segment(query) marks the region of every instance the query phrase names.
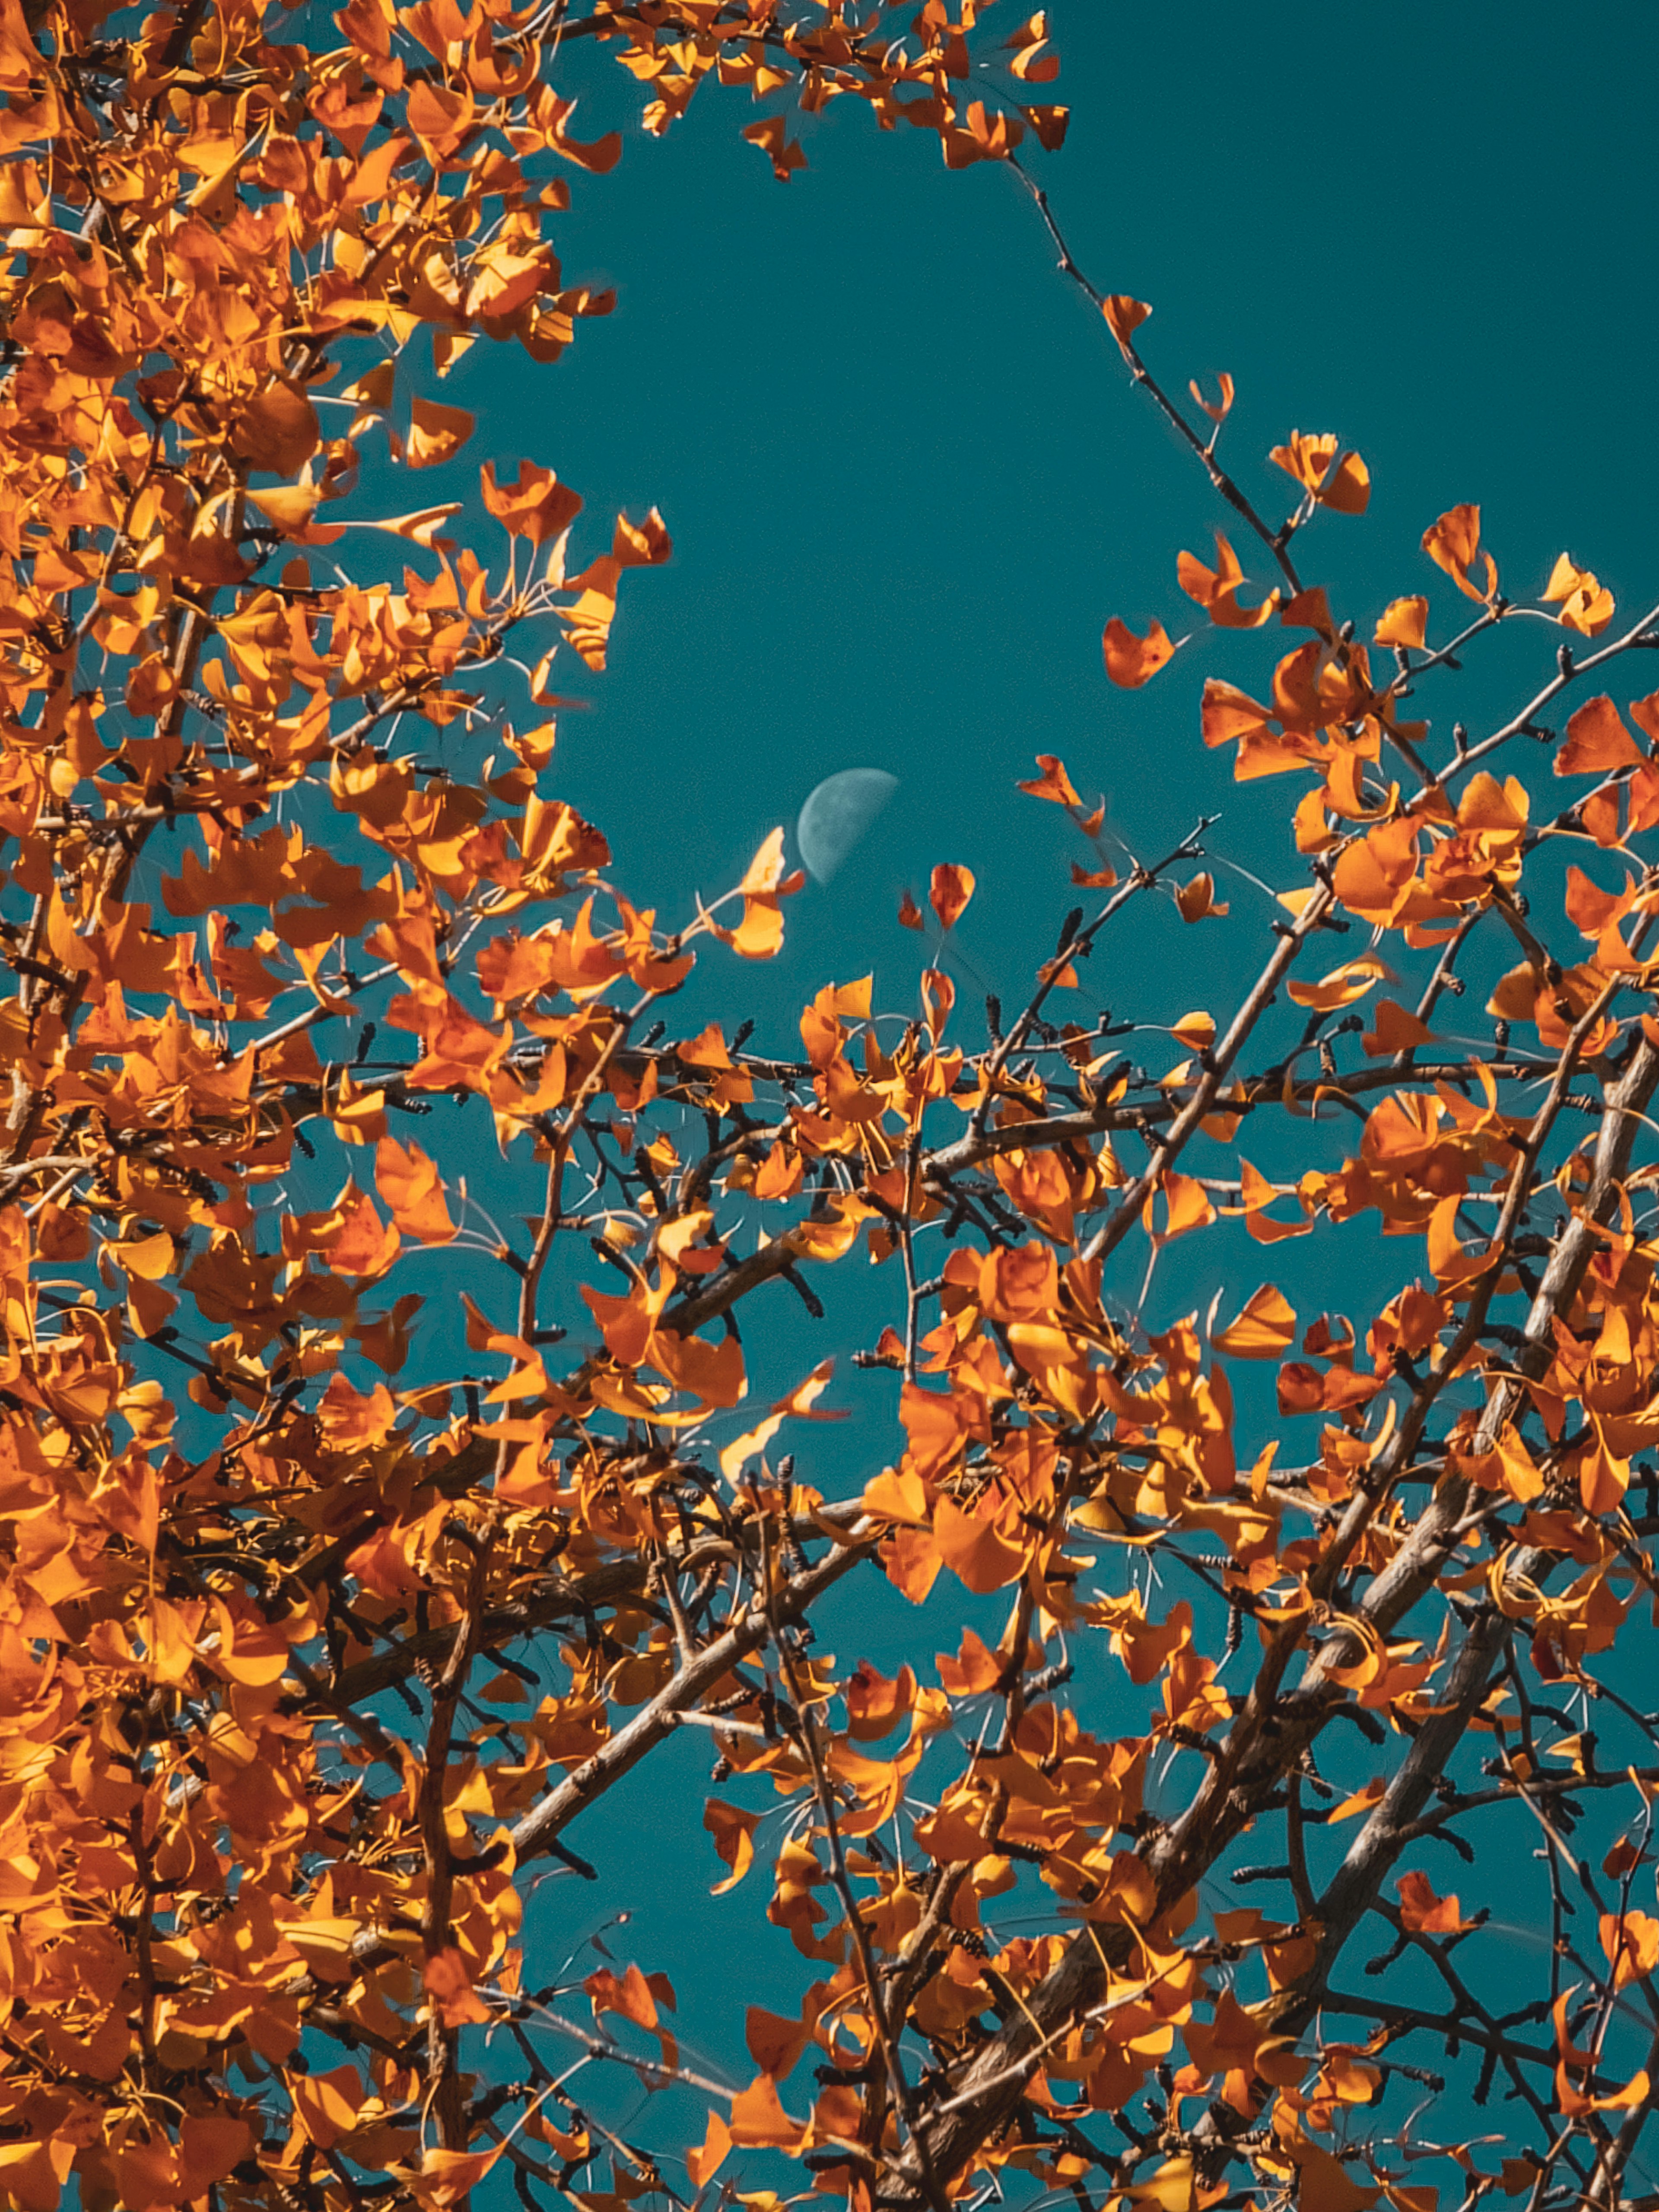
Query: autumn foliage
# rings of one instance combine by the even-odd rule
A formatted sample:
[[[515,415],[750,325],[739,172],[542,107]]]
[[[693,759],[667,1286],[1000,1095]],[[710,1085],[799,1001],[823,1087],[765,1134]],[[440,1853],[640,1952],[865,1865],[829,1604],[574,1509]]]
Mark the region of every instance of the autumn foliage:
[[[0,1176],[0,2201],[23,2209],[443,2207],[465,2201],[929,2206],[1068,2197],[1082,2207],[1620,2205],[1639,2180],[1659,2075],[1648,1632],[1659,1503],[1654,1218],[1659,702],[1639,674],[1659,635],[1566,553],[1513,596],[1470,503],[1433,520],[1382,607],[1333,605],[1310,561],[1367,508],[1367,465],[1334,436],[1291,431],[1243,486],[1224,461],[1231,379],[1176,396],[1148,364],[1146,304],[1091,287],[1020,155],[1064,137],[1042,15],[774,0],[310,6],[191,0],[139,20],[88,0],[3,0],[4,370],[0,386],[0,953],[9,1105]],[[937,138],[947,164],[1008,163],[1119,359],[1216,488],[1220,529],[1103,630],[1104,686],[1203,661],[1200,741],[1285,796],[1255,887],[1205,866],[1205,824],[1165,855],[1127,853],[1061,759],[1042,756],[1018,801],[1075,824],[1074,907],[1020,1006],[963,1005],[951,934],[982,885],[947,862],[900,916],[923,940],[906,1002],[827,979],[788,1035],[750,1042],[744,965],[779,950],[796,874],[779,831],[721,899],[667,920],[559,793],[553,721],[564,666],[602,672],[617,605],[672,549],[659,514],[594,519],[544,450],[480,476],[476,508],[379,489],[461,452],[472,417],[437,395],[466,348],[509,340],[550,365],[611,302],[561,272],[556,218],[620,156],[557,88],[576,50],[614,55],[659,133],[708,82],[752,104],[744,133],[782,179],[803,165],[789,118],[841,98]],[[584,1928],[608,1893],[594,1808],[689,1729],[715,1764],[684,1910],[799,1959],[799,2005],[687,2021],[655,1960],[526,1937],[526,1900],[550,1871]],[[1158,900],[1255,964],[1242,994],[1153,1029],[1133,1008],[1134,914]],[[755,1345],[836,1265],[876,1270],[887,1325],[746,1403]],[[1501,624],[1537,639],[1537,681],[1504,720],[1466,729],[1450,679]],[[824,1601],[854,1572],[919,1654],[891,1676],[813,1640]],[[889,1394],[850,1495],[813,1483],[814,1436],[854,1364]],[[466,1373],[435,1373],[420,1349],[447,1249],[486,1255],[493,1292],[465,1302]],[[1213,1238],[1234,1290],[1206,1314],[1164,1294],[1171,1245]],[[1356,1312],[1298,1311],[1288,1291],[1328,1245]],[[477,781],[432,765],[433,733],[490,722]],[[716,963],[729,1018],[676,1022],[693,963]],[[1115,945],[1115,1017],[1078,1015],[1085,964]],[[505,1228],[468,1192],[468,1158],[493,1127]],[[532,711],[507,726],[477,687],[512,656]],[[326,1168],[331,1203],[291,1203],[298,1162]]]

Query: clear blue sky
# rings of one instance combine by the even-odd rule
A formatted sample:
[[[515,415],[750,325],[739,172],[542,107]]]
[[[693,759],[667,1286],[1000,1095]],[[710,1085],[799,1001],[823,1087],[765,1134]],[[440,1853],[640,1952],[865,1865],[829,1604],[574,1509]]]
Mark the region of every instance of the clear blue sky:
[[[1261,679],[1275,641],[1218,652],[1202,637],[1144,693],[1112,691],[1100,667],[1103,619],[1194,626],[1173,578],[1177,550],[1206,550],[1217,504],[1121,369],[1106,333],[1066,283],[1016,180],[990,167],[951,176],[923,133],[882,137],[851,100],[803,129],[811,168],[783,187],[737,132],[751,111],[711,87],[665,143],[629,131],[622,167],[605,180],[578,176],[560,239],[568,282],[615,282],[620,305],[552,368],[480,346],[445,393],[478,410],[482,429],[465,459],[550,462],[599,510],[660,505],[678,546],[668,569],[628,577],[609,675],[563,678],[596,703],[561,720],[559,787],[606,829],[629,894],[670,914],[730,883],[763,835],[833,769],[869,763],[902,778],[900,797],[833,889],[795,902],[786,960],[692,995],[685,1020],[755,1012],[783,1042],[789,1011],[823,980],[878,969],[879,996],[904,1003],[917,947],[894,923],[898,889],[941,859],[969,862],[981,886],[962,933],[967,952],[1011,998],[1071,900],[1058,816],[1012,793],[1036,750],[1060,752],[1144,851],[1173,842],[1198,811],[1224,811],[1215,848],[1289,882],[1283,786],[1239,789],[1197,744],[1196,699],[1206,673]],[[1065,0],[1050,9],[1074,124],[1064,152],[1036,160],[1080,261],[1101,286],[1153,302],[1145,350],[1175,389],[1230,369],[1240,390],[1227,456],[1261,489],[1260,457],[1292,428],[1335,431],[1364,453],[1375,489],[1364,521],[1322,521],[1305,567],[1363,626],[1396,593],[1429,589],[1444,621],[1455,602],[1417,549],[1423,529],[1447,506],[1476,500],[1511,592],[1537,592],[1563,547],[1600,573],[1628,612],[1659,595],[1649,440],[1659,342],[1651,112],[1659,14],[1626,0],[1577,20],[1555,4],[1129,7]],[[739,1948],[760,1924],[759,1881],[710,1905],[713,1852],[659,1778],[618,1799],[572,1837],[635,1892],[623,1954],[674,1974],[694,2044],[739,2052],[739,1992],[793,2007],[799,1966],[781,1934]],[[1158,1016],[1218,1000],[1258,943],[1158,921],[1090,979],[1107,1001]],[[584,55],[583,136],[624,120],[638,93],[611,64]],[[1445,704],[1474,723],[1512,696],[1523,656],[1503,648]],[[549,1944],[577,1930],[588,1898],[562,1880],[538,1904]],[[676,1746],[688,1795],[703,1759]]]

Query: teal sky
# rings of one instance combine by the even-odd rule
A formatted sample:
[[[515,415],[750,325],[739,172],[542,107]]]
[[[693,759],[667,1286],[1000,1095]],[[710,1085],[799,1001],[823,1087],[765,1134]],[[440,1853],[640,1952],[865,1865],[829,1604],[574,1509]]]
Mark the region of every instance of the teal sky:
[[[671,919],[733,882],[752,850],[830,772],[869,764],[901,778],[897,799],[833,886],[793,902],[787,955],[769,969],[722,961],[693,984],[674,1026],[756,1015],[761,1041],[788,1043],[794,1008],[823,981],[878,970],[878,1003],[908,1006],[919,947],[895,922],[898,893],[943,859],[971,865],[981,890],[960,931],[965,953],[1011,1003],[1071,900],[1066,824],[1012,789],[1038,750],[1060,753],[1139,853],[1170,846],[1200,812],[1222,812],[1210,847],[1279,885],[1292,882],[1288,781],[1240,788],[1197,741],[1197,700],[1206,674],[1263,684],[1280,640],[1198,637],[1146,691],[1114,691],[1100,665],[1106,617],[1185,632],[1201,618],[1175,586],[1176,551],[1207,552],[1218,502],[1123,373],[1104,327],[1066,283],[1018,180],[991,166],[949,175],[924,133],[882,136],[852,100],[800,127],[811,167],[783,187],[738,131],[753,111],[711,87],[663,143],[628,127],[624,161],[607,179],[577,175],[559,236],[568,282],[617,284],[619,307],[550,368],[479,346],[445,390],[481,420],[455,483],[480,459],[549,463],[589,498],[595,551],[615,508],[660,505],[677,544],[669,568],[627,577],[609,674],[592,679],[564,656],[561,684],[594,705],[562,716],[556,784],[611,836],[619,886]],[[1334,431],[1365,456],[1374,493],[1364,520],[1321,520],[1300,557],[1364,635],[1390,597],[1427,590],[1440,640],[1461,604],[1418,550],[1423,529],[1455,502],[1475,500],[1511,596],[1536,595],[1564,548],[1611,585],[1625,617],[1659,598],[1650,441],[1658,349],[1652,102],[1659,20],[1651,6],[1604,6],[1584,36],[1557,5],[1132,7],[1062,0],[1049,11],[1074,121],[1063,153],[1032,157],[1079,261],[1098,285],[1153,302],[1143,349],[1173,391],[1230,370],[1240,393],[1224,445],[1228,465],[1277,513],[1291,488],[1262,459],[1290,430]],[[741,2068],[741,2002],[794,2007],[805,1963],[762,1920],[761,1880],[710,1905],[716,1863],[698,1827],[706,1747],[680,1745],[574,1835],[636,1916],[615,1948],[678,1982],[690,2046]],[[1189,929],[1150,908],[1089,977],[1093,1002],[1160,1019],[1225,999],[1261,957],[1265,906],[1237,878],[1224,891],[1249,927]],[[1422,708],[1480,724],[1550,655],[1536,633],[1509,638]],[[957,1642],[957,1625],[906,1619],[878,1592],[861,1600],[842,1654],[891,1661]],[[637,112],[637,88],[600,54],[572,57],[587,137]],[[536,1905],[538,1947],[562,1956],[594,1893],[562,1879]],[[793,1310],[775,1318],[784,1382],[829,1347]],[[641,2136],[665,2143],[678,2129],[644,2117]],[[814,1431],[852,1458],[853,1431]]]

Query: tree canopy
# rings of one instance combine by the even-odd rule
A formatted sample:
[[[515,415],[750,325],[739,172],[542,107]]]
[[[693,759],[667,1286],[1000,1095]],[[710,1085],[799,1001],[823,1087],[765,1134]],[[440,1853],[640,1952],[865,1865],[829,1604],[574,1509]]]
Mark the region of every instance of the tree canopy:
[[[1651,1809],[1659,1754],[1644,1698],[1659,1505],[1654,1218],[1659,696],[1641,687],[1659,631],[1563,551],[1540,599],[1510,597],[1470,503],[1400,550],[1400,597],[1351,611],[1318,560],[1368,509],[1366,462],[1323,434],[1234,458],[1231,383],[1165,373],[1136,299],[1095,287],[1027,157],[1064,141],[1046,20],[967,0],[610,0],[301,5],[191,0],[142,18],[91,0],[4,0],[0,545],[0,1046],[10,1085],[0,1179],[1,2197],[15,2207],[296,2212],[496,2203],[930,2208],[988,2202],[1413,2212],[1501,2195],[1533,2212],[1638,2203],[1659,2074]],[[1058,756],[1041,753],[1017,803],[1068,817],[1077,854],[1023,1002],[974,1001],[953,934],[978,886],[951,861],[899,915],[917,936],[914,988],[883,1005],[867,975],[823,979],[787,1034],[758,1034],[745,997],[805,881],[780,828],[720,898],[668,915],[560,792],[553,720],[567,666],[603,672],[624,575],[671,556],[657,512],[597,525],[544,447],[437,504],[384,489],[464,449],[474,416],[437,394],[467,348],[510,341],[550,366],[612,301],[560,269],[557,218],[618,161],[620,136],[579,136],[567,71],[599,48],[635,79],[646,131],[734,93],[779,179],[803,166],[791,118],[841,100],[937,140],[946,165],[1008,164],[1133,388],[1215,490],[1218,532],[1163,583],[1164,617],[1104,619],[1102,684],[1138,690],[1183,651],[1205,657],[1200,743],[1285,802],[1248,905],[1193,831],[1164,854],[1131,852]],[[663,1875],[799,1960],[793,2013],[725,1994],[713,2019],[618,1937],[550,1947],[525,1924],[535,1886],[608,1899],[595,1808],[646,1790],[689,1730],[712,1759],[703,1859]],[[1255,963],[1243,991],[1162,1026],[1136,1011],[1135,916],[1158,901]],[[842,1266],[870,1274],[884,1322],[749,1403],[757,1349]],[[815,1437],[853,1369],[884,1392],[884,1437],[851,1487],[814,1480]],[[817,1633],[854,1578],[916,1654],[892,1674],[830,1654]],[[1504,629],[1533,663],[1508,713],[1466,727],[1454,679]],[[1271,1277],[1282,1243],[1332,1249],[1354,1312],[1300,1313]],[[1161,1255],[1200,1236],[1226,1252],[1227,1301],[1183,1313]],[[468,1364],[436,1372],[421,1329],[461,1295]],[[442,1250],[489,1263],[477,1298],[414,1263]],[[446,729],[489,732],[476,776],[429,757]],[[689,1024],[676,998],[700,963],[727,1012]],[[1114,1013],[1080,1015],[1080,982],[1110,957]],[[293,1201],[297,1156],[338,1184],[321,1209]]]

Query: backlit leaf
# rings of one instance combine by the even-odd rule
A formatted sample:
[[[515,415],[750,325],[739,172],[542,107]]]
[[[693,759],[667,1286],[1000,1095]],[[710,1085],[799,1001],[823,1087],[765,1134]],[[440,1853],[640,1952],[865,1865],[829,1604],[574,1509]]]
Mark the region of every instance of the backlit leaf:
[[[1123,688],[1139,688],[1171,659],[1176,649],[1159,622],[1153,621],[1145,639],[1138,637],[1119,619],[1115,617],[1107,623],[1103,640],[1107,672],[1113,682]]]

